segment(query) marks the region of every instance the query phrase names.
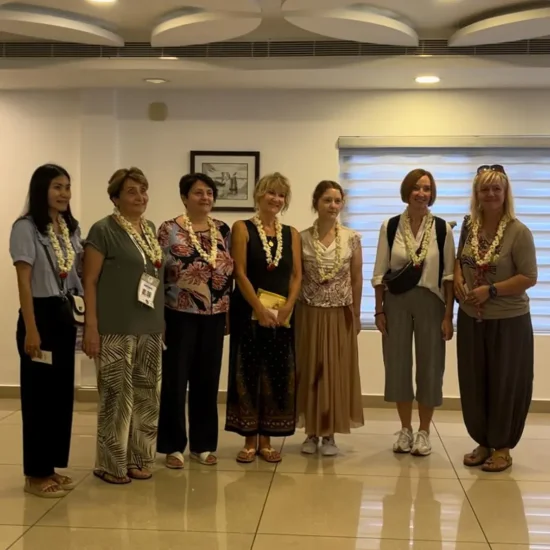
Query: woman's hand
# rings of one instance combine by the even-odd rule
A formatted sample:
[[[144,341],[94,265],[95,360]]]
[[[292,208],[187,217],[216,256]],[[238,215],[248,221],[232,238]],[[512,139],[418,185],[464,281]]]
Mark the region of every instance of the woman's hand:
[[[278,309],[277,318],[277,322],[278,326],[284,326],[292,313],[292,307],[286,305]]]
[[[37,329],[33,328],[34,329],[27,330],[24,343],[24,349],[26,354],[33,358],[41,358],[41,341],[39,333]]]
[[[454,333],[453,329],[452,318],[445,316],[443,320],[441,328],[443,337],[443,340],[448,341],[450,341],[453,337],[453,333]]]
[[[377,328],[381,333],[383,336],[387,336],[387,325],[386,321],[387,321],[385,313],[382,312],[375,315],[375,324]]]
[[[86,326],[84,330],[83,343],[82,347],[84,352],[89,358],[94,359],[99,356],[100,348],[100,337],[98,332],[97,327]]]
[[[490,298],[489,289],[489,285],[485,285],[476,288],[467,293],[466,301],[476,306],[480,306]]]
[[[455,296],[459,302],[465,302],[467,299],[467,290],[463,276],[457,278],[455,275],[454,282],[454,292]]]
[[[361,331],[361,322],[360,313],[355,313],[354,316],[354,321],[356,330],[356,334],[359,335]]]
[[[274,328],[277,326],[278,322],[277,318],[272,312],[267,310],[263,305],[257,312],[256,310],[256,316],[260,325],[261,326],[267,328]]]

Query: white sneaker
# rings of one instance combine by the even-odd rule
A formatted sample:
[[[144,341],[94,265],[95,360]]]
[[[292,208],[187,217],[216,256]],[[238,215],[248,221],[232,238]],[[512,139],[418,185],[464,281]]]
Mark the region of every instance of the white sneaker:
[[[322,442],[321,450],[320,451],[323,456],[336,456],[339,451],[334,439],[334,435],[329,437],[323,437]]]
[[[413,442],[413,435],[411,430],[407,428],[403,428],[398,432],[394,435],[398,435],[398,439],[393,446],[393,452],[396,453],[402,453],[400,454],[410,453],[412,448]]]
[[[432,447],[430,441],[429,434],[425,431],[421,430],[415,435],[414,442],[412,447],[411,454],[418,456],[426,456],[430,455],[432,451]]]
[[[315,436],[308,436],[303,443],[301,448],[301,452],[305,454],[314,454],[318,451],[319,438]]]

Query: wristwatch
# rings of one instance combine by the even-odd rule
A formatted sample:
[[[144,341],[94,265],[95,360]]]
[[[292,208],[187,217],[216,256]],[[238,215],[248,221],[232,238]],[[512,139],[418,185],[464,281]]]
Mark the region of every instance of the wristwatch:
[[[498,291],[494,284],[491,284],[489,287],[489,294],[490,298],[494,299],[495,298],[498,296]]]

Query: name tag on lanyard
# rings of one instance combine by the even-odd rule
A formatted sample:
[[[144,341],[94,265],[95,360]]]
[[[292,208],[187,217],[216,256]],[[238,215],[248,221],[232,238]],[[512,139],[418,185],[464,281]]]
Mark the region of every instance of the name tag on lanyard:
[[[145,253],[131,234],[128,233],[134,244],[142,256],[144,263],[144,272],[141,276],[138,288],[137,298],[139,302],[153,309],[155,308],[154,303],[156,294],[160,284],[160,280],[156,277],[147,273],[147,259]],[[155,272],[157,271],[155,267]]]

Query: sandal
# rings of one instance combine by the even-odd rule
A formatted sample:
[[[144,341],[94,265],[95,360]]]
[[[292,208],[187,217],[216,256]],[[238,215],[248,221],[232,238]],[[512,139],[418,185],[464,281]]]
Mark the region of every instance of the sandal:
[[[251,463],[255,460],[257,452],[255,448],[248,448],[244,447],[238,454],[236,460],[240,463]]]
[[[218,461],[217,457],[209,451],[199,453],[190,453],[191,459],[197,461],[201,464],[205,465],[210,466],[216,465]]]
[[[274,449],[270,447],[267,447],[259,449],[258,454],[260,458],[269,463],[278,463],[282,461],[282,458],[279,452]]]
[[[184,469],[184,455],[180,452],[175,453],[171,453],[166,456],[165,466],[170,469]]]
[[[491,454],[491,450],[487,448],[482,446],[478,446],[470,453],[465,455],[463,460],[463,464],[468,467],[477,467],[482,465],[490,458]]]
[[[105,482],[109,484],[118,485],[125,485],[131,483],[131,479],[127,476],[123,477],[117,477],[104,471],[95,470],[93,473],[94,476]]]
[[[76,483],[69,477],[58,474],[54,474],[50,479],[51,479],[61,487],[65,491],[71,491],[76,487]]]
[[[512,457],[508,454],[503,452],[495,451],[485,462],[481,471],[495,473],[503,472],[511,467],[513,463]]]
[[[43,484],[34,483],[28,477],[25,482],[24,491],[27,493],[43,498],[63,498],[67,493],[59,484],[52,479],[45,480]]]
[[[128,466],[128,477],[135,480],[148,480],[152,478],[153,474],[149,470],[135,466]]]

